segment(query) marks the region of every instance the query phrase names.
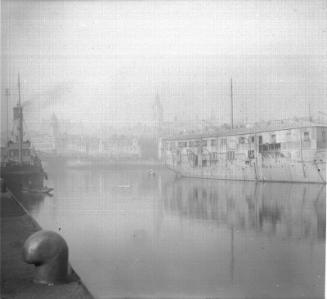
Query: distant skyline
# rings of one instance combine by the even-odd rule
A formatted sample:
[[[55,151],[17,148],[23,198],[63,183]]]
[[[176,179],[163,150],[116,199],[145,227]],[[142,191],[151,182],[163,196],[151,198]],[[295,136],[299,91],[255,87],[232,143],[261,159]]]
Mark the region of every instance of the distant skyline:
[[[21,74],[22,96],[25,106],[26,122],[36,124],[56,113],[59,118],[89,123],[102,121],[114,126],[122,123],[133,124],[140,122],[150,123],[153,119],[153,103],[158,92],[164,111],[164,119],[170,121],[175,118],[187,120],[216,118],[220,123],[230,123],[230,78],[233,77],[234,107],[234,122],[253,122],[261,120],[301,117],[321,111],[327,113],[327,53],[327,5],[324,1],[115,1],[2,1],[2,83],[1,124],[4,129],[6,111],[5,88],[11,88],[11,106],[17,102],[17,73]]]

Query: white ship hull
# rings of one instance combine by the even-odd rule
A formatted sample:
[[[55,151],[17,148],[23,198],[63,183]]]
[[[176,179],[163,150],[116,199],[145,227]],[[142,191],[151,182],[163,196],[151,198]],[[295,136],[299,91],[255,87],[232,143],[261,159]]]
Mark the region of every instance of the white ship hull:
[[[228,180],[255,181],[293,182],[310,183],[322,183],[326,184],[326,164],[322,163],[296,162],[287,164],[275,163],[265,163],[263,166],[255,165],[256,164],[243,166],[231,163],[226,161],[225,165],[219,164],[207,167],[195,168],[185,166],[167,165],[167,166],[181,176],[213,179]]]
[[[161,140],[161,158],[167,166],[182,176],[204,178],[250,181],[293,182],[310,183],[319,183],[326,184],[327,135],[327,127],[310,123],[306,126],[290,127],[258,131],[254,130],[236,130],[214,135],[195,135],[166,138]]]

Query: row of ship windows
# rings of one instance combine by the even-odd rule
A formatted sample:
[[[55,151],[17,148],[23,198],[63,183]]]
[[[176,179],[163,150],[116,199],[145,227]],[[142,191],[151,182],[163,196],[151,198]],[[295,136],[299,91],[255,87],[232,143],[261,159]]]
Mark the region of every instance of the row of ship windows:
[[[227,151],[226,153],[210,152],[208,156],[210,159],[211,160],[217,160],[219,155],[220,156],[226,157],[227,160],[234,160],[235,158],[235,151]],[[260,148],[259,151],[261,153],[275,153],[279,152],[280,148],[280,144],[276,144],[276,146],[265,146]],[[248,150],[248,154],[247,155],[248,159],[254,159],[255,157],[255,151],[253,150]],[[194,154],[192,154],[192,156],[197,156]]]
[[[217,146],[218,144],[218,139],[214,139],[208,140],[205,139],[203,140],[183,141],[178,142],[177,145],[179,148],[192,147],[197,147],[201,145],[204,147],[208,147],[208,141],[210,141],[210,145],[213,146]],[[238,138],[238,143],[241,144],[251,143],[255,143],[255,137],[253,136],[246,137],[242,136]],[[310,137],[309,132],[304,132],[303,135],[303,141],[310,141]],[[220,141],[220,146],[224,146],[227,145],[227,138],[221,138]],[[273,134],[270,137],[271,144],[277,143],[276,142],[276,136],[277,135]],[[168,141],[167,146],[173,148],[175,147],[175,142],[169,142]],[[262,136],[259,136],[259,145],[262,144]]]
[[[225,153],[219,153],[215,152],[209,153],[208,157],[210,161],[214,162],[220,159],[219,158],[219,157],[223,157],[224,161],[226,159],[230,161],[235,160],[236,158],[236,156],[235,151],[228,151]],[[255,151],[253,150],[248,150],[247,157],[250,160],[255,158]],[[192,155],[195,162],[196,159],[197,161],[197,155]],[[203,163],[205,161],[206,163],[206,159],[203,159]],[[273,151],[269,151],[272,153],[273,153]],[[265,151],[269,152],[268,150]]]

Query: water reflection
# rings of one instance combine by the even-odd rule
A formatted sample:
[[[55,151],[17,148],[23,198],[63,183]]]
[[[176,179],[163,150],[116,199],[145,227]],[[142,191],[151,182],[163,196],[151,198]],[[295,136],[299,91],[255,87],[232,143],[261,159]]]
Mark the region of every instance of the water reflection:
[[[323,298],[324,286],[325,218],[325,186],[310,184],[286,184],[221,181],[194,179],[176,179],[173,173],[159,169],[156,176],[149,176],[146,168],[141,169],[79,170],[49,173],[49,186],[54,187],[54,197],[36,198],[24,196],[24,204],[44,228],[59,231],[66,239],[70,247],[71,262],[96,298],[121,297],[157,297],[174,298],[178,297],[261,298]]]
[[[305,184],[263,183],[221,181],[188,179],[182,178],[164,185],[162,195],[165,210],[182,217],[215,222],[218,227],[222,225],[240,230],[253,230],[276,235],[299,238],[310,238],[325,241],[325,195],[326,189],[325,185]]]

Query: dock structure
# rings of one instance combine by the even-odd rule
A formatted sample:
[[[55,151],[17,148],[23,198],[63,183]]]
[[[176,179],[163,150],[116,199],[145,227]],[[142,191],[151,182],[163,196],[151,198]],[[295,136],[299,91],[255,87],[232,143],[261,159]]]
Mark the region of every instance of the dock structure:
[[[0,193],[1,215],[1,298],[33,298],[37,299],[44,298],[50,299],[67,298],[92,299],[93,297],[81,281],[77,274],[73,270],[72,278],[68,283],[58,284],[51,286],[33,283],[34,271],[34,265],[28,264],[23,261],[22,253],[24,242],[30,235],[42,229],[31,216],[27,214],[23,207],[19,204],[9,191]]]

